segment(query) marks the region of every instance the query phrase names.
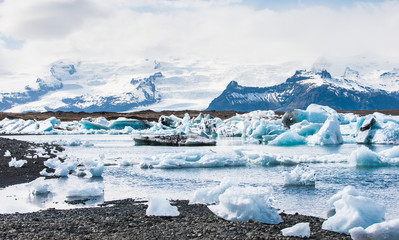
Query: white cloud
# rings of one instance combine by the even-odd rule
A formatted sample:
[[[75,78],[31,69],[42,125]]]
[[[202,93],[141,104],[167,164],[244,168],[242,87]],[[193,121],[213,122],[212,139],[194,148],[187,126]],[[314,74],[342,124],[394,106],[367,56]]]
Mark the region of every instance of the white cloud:
[[[0,43],[0,53],[4,54],[0,60],[3,67],[18,71],[48,64],[59,59],[110,61],[128,61],[136,59],[152,58],[164,60],[171,58],[183,58],[205,60],[217,60],[241,64],[255,63],[272,64],[287,61],[300,61],[310,64],[320,57],[336,59],[366,54],[398,60],[399,43],[399,3],[395,1],[376,3],[362,3],[336,8],[310,6],[290,9],[285,11],[261,10],[241,4],[237,1],[190,1],[186,0],[168,1],[161,0],[137,1],[118,0],[112,1],[78,0],[37,0],[33,1],[17,0],[5,0],[0,6],[0,28],[3,34],[11,38],[25,41],[24,47],[16,50],[7,50]]]

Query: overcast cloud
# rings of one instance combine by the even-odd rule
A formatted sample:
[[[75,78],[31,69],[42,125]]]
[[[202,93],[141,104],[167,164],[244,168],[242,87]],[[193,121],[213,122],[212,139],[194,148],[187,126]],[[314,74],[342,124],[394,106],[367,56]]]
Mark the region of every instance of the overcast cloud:
[[[129,61],[137,59],[153,58],[163,61],[173,58],[204,60],[214,60],[242,64],[258,63],[267,64],[276,64],[288,61],[299,61],[310,64],[320,58],[337,59],[362,55],[371,56],[399,62],[399,1],[371,1],[333,6],[330,1],[328,5],[306,4],[302,1],[289,1],[279,7],[269,1],[259,5],[259,1],[239,1],[235,0],[215,1],[198,1],[178,0],[174,1],[144,0],[129,1],[125,0],[104,1],[92,0],[4,0],[0,5],[0,72],[30,71],[61,59],[96,61]],[[10,38],[23,44],[17,48],[10,48]],[[270,2],[270,9],[266,6]]]

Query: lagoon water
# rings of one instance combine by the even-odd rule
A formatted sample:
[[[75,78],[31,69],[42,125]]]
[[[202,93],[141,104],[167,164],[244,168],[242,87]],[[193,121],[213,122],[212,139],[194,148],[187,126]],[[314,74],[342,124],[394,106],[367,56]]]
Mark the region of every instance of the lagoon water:
[[[21,184],[0,189],[0,213],[22,212],[35,211],[48,208],[57,208],[61,209],[96,205],[105,201],[128,198],[146,199],[150,196],[161,196],[170,199],[189,199],[196,190],[216,186],[225,178],[230,178],[236,181],[239,185],[255,187],[261,192],[269,188],[273,188],[274,201],[273,206],[285,212],[324,217],[329,208],[326,203],[331,196],[346,186],[351,185],[360,190],[373,199],[387,207],[386,219],[399,218],[399,210],[397,206],[399,202],[399,167],[358,168],[349,166],[347,159],[351,153],[361,146],[357,144],[346,144],[334,146],[311,146],[307,145],[287,147],[251,144],[244,144],[242,138],[219,138],[216,146],[208,147],[179,147],[135,146],[130,135],[97,135],[41,135],[7,136],[14,139],[38,142],[50,142],[54,140],[64,140],[77,139],[90,142],[93,146],[65,146],[65,153],[83,160],[99,158],[99,154],[104,154],[106,166],[102,178],[92,178],[88,176],[81,178],[71,175],[66,178],[53,179],[45,180],[52,185],[53,190],[50,194],[43,196],[34,195],[30,193],[30,184]],[[203,151],[211,151],[228,155],[236,154],[236,150],[261,153],[269,153],[289,157],[298,156],[303,158],[324,159],[326,163],[301,163],[315,170],[316,174],[316,185],[310,187],[284,186],[283,173],[294,169],[295,165],[263,166],[254,165],[234,167],[183,168],[177,169],[143,169],[138,165],[143,159],[170,153],[183,153],[190,150]],[[69,205],[64,200],[75,200],[66,198],[66,192],[70,189],[85,182],[96,182],[104,185],[104,196],[92,198],[84,205]],[[378,152],[393,147],[392,145],[369,145],[372,150]],[[133,165],[125,166],[120,166],[119,161],[129,161]]]

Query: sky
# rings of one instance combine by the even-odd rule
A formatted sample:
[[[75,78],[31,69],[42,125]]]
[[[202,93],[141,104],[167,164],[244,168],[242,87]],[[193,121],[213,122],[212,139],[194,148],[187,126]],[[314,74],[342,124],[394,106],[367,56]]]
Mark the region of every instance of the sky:
[[[0,0],[0,76],[18,73],[39,71],[55,61],[66,59],[74,61],[108,61],[126,62],[149,58],[164,62],[173,59],[187,59],[199,61],[217,61],[233,64],[276,64],[299,61],[310,64],[321,60],[336,61],[346,58],[353,59],[357,56],[365,56],[372,59],[387,60],[399,64],[399,1],[368,0],[364,1],[342,0],[192,0],[115,0],[111,1],[89,0]]]

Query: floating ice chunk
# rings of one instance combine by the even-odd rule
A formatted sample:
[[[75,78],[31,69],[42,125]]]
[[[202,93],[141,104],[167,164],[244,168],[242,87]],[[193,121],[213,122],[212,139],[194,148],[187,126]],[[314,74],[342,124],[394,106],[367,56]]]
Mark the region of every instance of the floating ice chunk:
[[[240,153],[244,155],[247,159],[248,157],[248,162],[251,166],[252,165],[271,166],[281,164],[281,162],[277,160],[278,156],[266,153],[252,153],[246,154]]]
[[[104,162],[100,160],[101,161],[89,160],[84,164],[88,167],[90,173],[92,174],[92,177],[101,177],[102,174],[104,170]]]
[[[88,141],[84,141],[82,142],[81,140],[74,138],[67,140],[55,140],[50,143],[55,144],[56,144],[64,146],[82,146],[89,147],[94,145]]]
[[[330,116],[335,116],[338,120],[338,113],[333,109],[327,106],[325,106],[314,104],[310,104],[306,109],[306,111],[308,115],[308,120],[309,122],[318,123],[322,123],[326,121]]]
[[[314,186],[316,178],[314,170],[307,167],[304,167],[299,165],[294,169],[290,172],[291,173],[286,172],[283,174],[285,183],[284,184],[284,185],[289,186]]]
[[[122,117],[119,118],[110,122],[108,127],[109,129],[122,130],[126,128],[126,127],[130,127],[130,128],[139,130],[146,129],[150,128],[152,125],[147,121],[138,120],[134,119],[129,119]]]
[[[280,135],[269,143],[270,145],[285,146],[289,146],[305,144],[306,142],[306,138],[297,134],[297,133],[292,131],[288,131]]]
[[[119,161],[119,165],[122,166],[129,166],[133,165],[133,162],[131,160],[127,159],[120,159]]]
[[[149,216],[173,216],[171,217],[177,216],[180,214],[176,206],[171,206],[168,200],[163,198],[155,197],[150,197],[148,200],[148,207],[146,211],[146,215]]]
[[[385,207],[371,199],[362,195],[351,187],[347,187],[343,189],[345,190],[339,192],[330,199],[329,203],[333,202],[335,209],[335,214],[327,219],[322,226],[323,229],[348,234],[350,229],[357,227],[361,227],[366,228],[371,225],[375,223],[383,222],[385,219]]]
[[[391,148],[380,152],[379,155],[386,158],[399,158],[399,146],[395,146]]]
[[[23,165],[27,163],[27,160],[16,160],[16,158],[12,158],[10,162],[8,163],[9,167],[13,167],[18,168],[22,167]]]
[[[54,129],[54,125],[55,125],[61,122],[57,119],[54,117],[52,117],[48,119],[43,121],[39,122],[40,126],[39,124],[38,132],[43,132],[52,131]]]
[[[382,144],[399,144],[399,124],[394,122],[388,122],[382,126],[382,128],[376,130],[371,142],[373,143]]]
[[[101,184],[94,182],[91,183],[79,184],[78,184],[73,187],[74,188],[69,189],[67,193],[67,197],[91,197],[100,196],[104,194],[104,186]]]
[[[213,188],[200,189],[195,192],[190,200],[190,203],[197,203],[206,204],[215,203],[219,202],[219,196],[223,193],[229,188],[233,186],[235,184],[233,180],[231,179],[224,179],[220,184],[220,185]]]
[[[218,216],[223,218],[227,220],[238,221],[247,221],[250,219],[264,223],[275,224],[282,222],[282,219],[278,213],[277,210],[271,207],[272,200],[271,197],[272,191],[273,190],[269,189],[265,192],[261,193],[256,189],[237,187],[231,187],[219,196],[219,204],[216,205],[208,206],[209,209]]]
[[[353,166],[362,167],[382,166],[387,165],[380,158],[380,156],[376,153],[364,146],[361,147],[353,152],[352,153],[349,158],[349,164]]]
[[[374,224],[370,226],[365,229],[361,227],[357,227],[350,230],[349,229],[350,236],[351,234],[352,239],[357,240],[395,240],[399,239],[399,218],[393,220]]]
[[[311,123],[306,120],[304,120],[300,122],[295,124],[290,127],[291,130],[294,131],[301,136],[307,137],[308,136],[313,135],[319,131],[323,124],[319,123]]]
[[[6,150],[4,156],[5,157],[11,157],[11,152],[8,150]]]
[[[316,134],[309,137],[308,138],[308,142],[312,144],[323,145],[331,145],[342,144],[343,142],[342,136],[341,134],[339,122],[336,116],[334,115],[333,115],[328,118],[320,129]]]
[[[51,186],[50,184],[46,182],[44,177],[40,177],[31,183],[31,190],[32,194],[37,195],[41,195],[46,194],[50,192],[51,192]]]
[[[281,231],[284,237],[285,236],[300,237],[305,238],[309,238],[310,236],[310,230],[309,223],[307,222],[302,222],[304,223],[299,223],[291,227],[282,229]]]

